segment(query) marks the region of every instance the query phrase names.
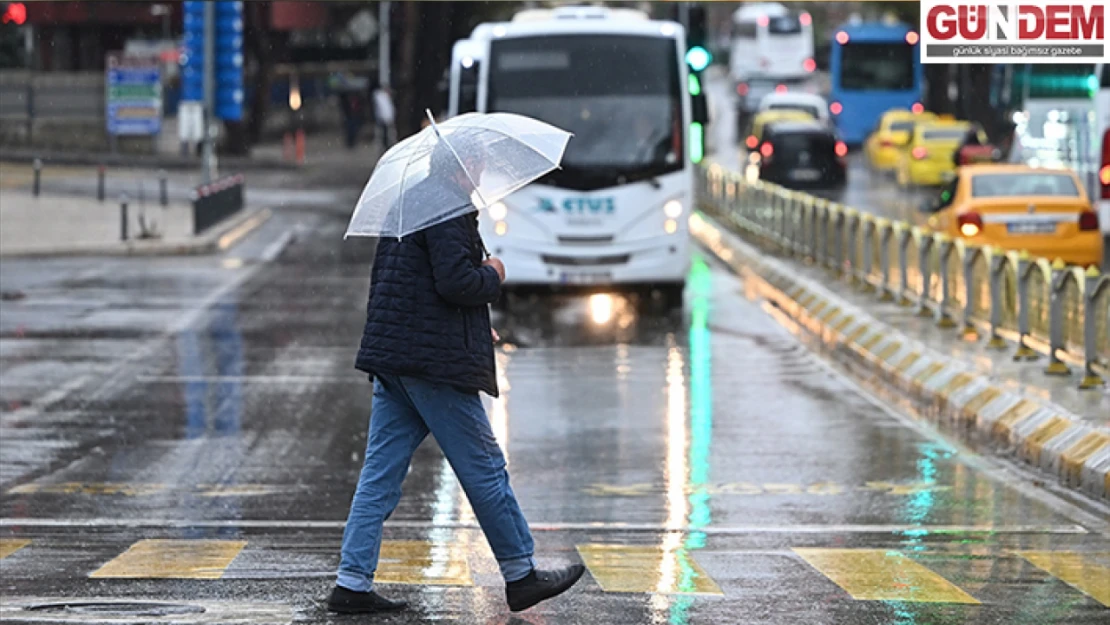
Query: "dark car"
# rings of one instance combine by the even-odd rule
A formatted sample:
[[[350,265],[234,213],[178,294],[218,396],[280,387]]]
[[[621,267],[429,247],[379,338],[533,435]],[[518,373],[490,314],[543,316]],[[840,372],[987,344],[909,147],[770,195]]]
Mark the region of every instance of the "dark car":
[[[838,189],[844,187],[847,181],[847,145],[837,137],[834,131],[819,122],[782,121],[769,124],[763,135],[763,140],[759,148],[759,176],[762,180],[794,189]]]

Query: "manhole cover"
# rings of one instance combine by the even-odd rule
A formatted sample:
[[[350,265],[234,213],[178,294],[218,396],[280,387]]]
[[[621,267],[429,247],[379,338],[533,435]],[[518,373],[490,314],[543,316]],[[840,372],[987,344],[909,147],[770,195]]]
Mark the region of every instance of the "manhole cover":
[[[201,614],[206,611],[204,607],[179,604],[173,604],[149,602],[57,602],[30,606],[25,609],[29,611],[46,612],[62,612],[119,616],[144,616],[151,617]]]

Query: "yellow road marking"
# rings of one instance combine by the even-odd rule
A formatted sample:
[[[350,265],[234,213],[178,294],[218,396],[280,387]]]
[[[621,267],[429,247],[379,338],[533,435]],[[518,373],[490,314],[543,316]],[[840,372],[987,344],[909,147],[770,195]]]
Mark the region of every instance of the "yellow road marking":
[[[375,575],[375,581],[382,583],[465,586],[474,586],[464,550],[454,543],[433,543],[429,541],[383,541],[379,561],[379,568]]]
[[[834,307],[820,316],[819,320],[825,323],[829,322],[839,314],[840,314],[841,310],[839,307]]]
[[[1099,432],[1090,432],[1076,443],[1066,450],[1061,456],[1061,463],[1069,480],[1078,480],[1083,464],[1093,455],[1103,448],[1110,445],[1110,435]]]
[[[918,385],[920,385],[941,371],[945,366],[941,363],[932,363],[914,377],[913,382]]]
[[[859,327],[846,337],[846,342],[851,343],[855,342],[858,339],[871,330],[870,326],[866,325],[862,325]]]
[[[869,351],[886,337],[881,333],[877,332],[860,345],[862,349]]]
[[[947,399],[955,392],[968,384],[973,380],[972,376],[966,373],[960,373],[955,376],[938,391],[939,395],[944,398]]]
[[[1058,416],[1054,416],[1036,428],[1024,441],[1024,448],[1033,463],[1039,464],[1041,451],[1046,443],[1068,429],[1073,425],[1071,421]]]
[[[977,600],[938,574],[898,552],[879,549],[807,549],[795,548],[795,553],[857,600],[880,600],[914,602],[978,604]]]
[[[842,332],[854,321],[854,317],[846,316],[837,323],[833,328],[836,332]]]
[[[964,413],[968,415],[974,415],[985,406],[1001,395],[1002,391],[996,387],[988,387],[980,392],[965,405],[964,409]]]
[[[687,550],[681,549],[671,551],[656,547],[596,544],[577,545],[577,550],[596,581],[607,592],[723,595],[721,589],[695,561]]]
[[[1036,567],[1045,571],[1104,605],[1110,608],[1110,567],[1098,564],[1079,553],[1071,552],[1031,551],[1018,552],[1018,555]],[[1109,558],[1110,553],[1097,554]]]
[[[89,576],[93,578],[117,578],[198,579],[220,579],[229,565],[246,545],[246,541],[196,540],[173,540],[145,539],[135,543],[124,553],[112,560]]]
[[[53,494],[106,495],[136,496],[156,494],[168,489],[166,484],[146,483],[91,483],[65,482],[54,484],[25,484],[11,489],[11,494]]]
[[[903,373],[909,369],[915,363],[921,358],[921,352],[914,352],[909,354],[904,358],[895,366],[895,370]]]
[[[902,344],[899,342],[893,342],[876,355],[879,360],[885,361],[892,357],[902,348]]]
[[[0,559],[3,559],[13,554],[32,542],[28,539],[0,539]]]
[[[996,420],[993,428],[996,433],[1008,435],[1014,424],[1030,415],[1034,412],[1039,409],[1038,405],[1026,399],[1022,399],[1017,403],[1008,409]]]

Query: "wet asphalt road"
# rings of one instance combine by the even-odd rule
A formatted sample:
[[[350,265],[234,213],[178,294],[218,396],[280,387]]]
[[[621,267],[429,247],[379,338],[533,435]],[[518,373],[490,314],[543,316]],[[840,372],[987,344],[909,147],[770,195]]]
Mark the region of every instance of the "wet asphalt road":
[[[508,342],[498,353],[504,396],[486,405],[508,457],[515,490],[535,531],[541,565],[585,560],[590,572],[571,593],[511,619],[494,562],[449,467],[431,440],[418,450],[399,509],[387,526],[380,590],[415,604],[407,613],[379,619],[330,617],[318,607],[333,581],[342,527],[364,448],[371,388],[351,366],[364,312],[369,260],[361,248],[340,246],[344,214],[287,209],[222,258],[6,261],[0,266],[4,291],[22,296],[0,304],[0,620],[15,623],[426,623],[955,623],[1104,624],[1110,614],[1110,536],[1105,509],[1066,504],[999,462],[954,446],[878,406],[808,352],[759,303],[744,299],[742,282],[700,254],[692,269],[683,312],[669,312],[618,294],[519,301],[495,323]],[[131,607],[28,610],[50,604],[131,600]]]

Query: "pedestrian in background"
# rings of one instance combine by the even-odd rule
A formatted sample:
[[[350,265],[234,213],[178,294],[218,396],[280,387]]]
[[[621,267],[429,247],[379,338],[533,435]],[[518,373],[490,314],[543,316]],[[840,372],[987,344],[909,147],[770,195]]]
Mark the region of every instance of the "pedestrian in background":
[[[379,133],[381,134],[383,149],[387,149],[393,145],[394,139],[395,109],[390,89],[384,85],[380,85],[373,91],[374,115]]]
[[[440,140],[430,152],[426,176],[401,195],[406,206],[436,206],[454,217],[402,237],[379,237],[372,273],[367,318],[355,366],[373,379],[372,413],[363,467],[345,528],[337,584],[328,600],[328,610],[341,613],[373,613],[404,609],[406,603],[387,599],[372,590],[379,556],[384,522],[396,508],[413,453],[429,433],[433,435],[457,476],[493,552],[506,585],[506,598],[512,612],[523,610],[570,589],[585,572],[581,564],[554,571],[536,570],[532,535],[509,482],[506,462],[478,393],[498,396],[494,354],[495,335],[490,322],[489,305],[498,299],[506,270],[498,258],[483,259],[485,248],[478,232],[478,215],[470,199],[487,164],[483,146],[453,134],[450,147]],[[399,200],[382,220],[393,224],[405,217]]]

